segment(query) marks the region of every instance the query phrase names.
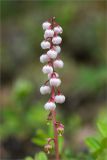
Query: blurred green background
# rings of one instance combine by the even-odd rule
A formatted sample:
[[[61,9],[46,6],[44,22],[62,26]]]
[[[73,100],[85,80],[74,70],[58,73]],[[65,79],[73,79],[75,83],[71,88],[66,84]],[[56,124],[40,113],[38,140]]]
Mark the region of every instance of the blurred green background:
[[[55,0],[38,1],[34,0],[0,0],[1,12],[1,36],[0,53],[1,57],[0,61],[1,65],[1,87],[0,94],[1,114],[0,119],[1,123],[0,130],[1,146],[0,144],[1,159],[22,159],[29,155],[33,156],[41,150],[43,150],[43,146],[45,143],[45,138],[49,132],[46,120],[48,114],[44,109],[43,105],[48,100],[48,96],[44,97],[40,95],[39,90],[40,87],[46,79],[46,78],[41,71],[43,65],[39,63],[39,58],[43,51],[40,47],[40,43],[43,39],[43,31],[41,26],[44,21],[51,17],[55,16],[57,21],[62,27],[64,31],[62,35],[63,40],[61,56],[65,64],[64,68],[58,71],[62,80],[61,91],[66,95],[66,102],[62,105],[57,107],[58,116],[58,120],[60,119],[65,126],[64,143],[64,148],[70,148],[65,152],[72,157],[72,154],[77,155],[81,153],[88,154],[88,149],[84,142],[85,138],[96,133],[96,126],[95,124],[98,116],[103,112],[107,113],[105,110],[107,106],[106,96],[107,88],[107,72],[106,67],[107,59],[107,23],[106,19],[107,9],[107,5],[106,1],[99,1],[77,0],[73,1]]]

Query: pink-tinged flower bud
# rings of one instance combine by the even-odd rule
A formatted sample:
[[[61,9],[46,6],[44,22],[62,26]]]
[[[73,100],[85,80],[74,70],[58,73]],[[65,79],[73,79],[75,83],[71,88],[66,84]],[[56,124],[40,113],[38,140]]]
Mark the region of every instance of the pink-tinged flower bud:
[[[61,51],[61,47],[59,46],[55,46],[53,47],[55,51],[59,54]]]
[[[52,24],[47,21],[42,24],[43,30],[49,29],[51,25]]]
[[[64,132],[64,127],[63,126],[59,126],[57,127],[57,131],[60,137],[61,135],[62,137],[62,135]]]
[[[46,41],[42,41],[41,44],[41,48],[44,49],[49,49],[51,45],[50,42]]]
[[[40,56],[40,61],[41,63],[45,63],[49,61],[49,58],[47,54],[44,54]]]
[[[59,74],[55,72],[54,73],[56,78],[60,77],[59,76]],[[48,79],[50,79],[52,76],[53,75],[49,73],[48,75]]]
[[[62,38],[59,36],[54,37],[52,39],[52,43],[58,45],[62,42]]]
[[[50,29],[46,29],[48,30],[45,30],[44,37],[45,38],[53,37],[54,35],[54,31]]]
[[[42,70],[44,74],[48,74],[53,72],[53,68],[51,66],[47,65],[45,65],[42,69]]]
[[[50,144],[46,144],[44,147],[45,152],[48,154],[50,154],[50,153],[52,149],[52,145]]]
[[[54,32],[58,34],[60,34],[64,31],[63,30],[61,26],[58,26],[54,27]]]
[[[48,110],[54,110],[56,107],[55,103],[50,101],[51,102],[47,102],[44,106],[45,109]]]
[[[57,56],[57,52],[55,50],[51,49],[47,52],[47,54],[50,58],[55,59]]]
[[[52,93],[51,92],[51,88],[48,86],[45,85],[40,87],[40,93],[43,95]]]
[[[50,85],[56,87],[57,87],[61,84],[61,80],[58,78],[51,78],[50,81]]]
[[[53,63],[54,67],[57,68],[63,68],[64,64],[62,60],[55,60]]]
[[[56,95],[55,98],[55,102],[58,103],[64,103],[65,99],[65,96],[63,95]]]

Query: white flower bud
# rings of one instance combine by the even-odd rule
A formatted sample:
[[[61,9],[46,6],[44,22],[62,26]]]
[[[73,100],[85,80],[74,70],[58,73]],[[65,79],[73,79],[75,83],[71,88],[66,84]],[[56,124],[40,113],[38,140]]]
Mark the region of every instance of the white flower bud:
[[[61,51],[61,47],[59,46],[54,46],[54,50],[59,54]]]
[[[61,80],[58,78],[51,78],[50,81],[50,85],[56,87],[57,87],[61,84]]]
[[[45,22],[42,24],[43,30],[49,29],[51,25],[51,23],[47,22]]]
[[[51,92],[51,88],[48,86],[45,85],[40,87],[40,93],[43,95],[52,93]]]
[[[55,60],[53,63],[54,67],[57,68],[63,68],[64,64],[62,60]]]
[[[45,109],[48,110],[53,110],[57,107],[56,106],[54,102],[47,102],[44,106]]]
[[[54,73],[57,79],[59,76],[59,74],[55,72]],[[48,75],[48,79],[50,79],[52,74],[49,73]]]
[[[58,34],[60,34],[64,31],[63,30],[61,26],[58,26],[54,27],[54,32]]]
[[[46,29],[48,30],[45,30],[44,38],[53,37],[54,35],[54,31],[50,29]]]
[[[42,70],[44,74],[48,74],[53,72],[53,68],[51,66],[47,65],[45,65]]]
[[[55,102],[58,103],[64,103],[65,99],[65,96],[63,95],[56,95],[55,98]]]
[[[41,48],[44,49],[49,49],[51,45],[50,42],[46,41],[42,41],[41,44]]]
[[[62,38],[59,36],[55,36],[57,37],[53,37],[52,40],[53,44],[56,44],[57,45],[61,43],[62,42]]]
[[[47,52],[47,54],[50,58],[55,59],[57,56],[57,52],[55,50],[51,49]]]
[[[50,61],[49,60],[49,58],[47,54],[44,54],[40,56],[40,62],[43,63]]]

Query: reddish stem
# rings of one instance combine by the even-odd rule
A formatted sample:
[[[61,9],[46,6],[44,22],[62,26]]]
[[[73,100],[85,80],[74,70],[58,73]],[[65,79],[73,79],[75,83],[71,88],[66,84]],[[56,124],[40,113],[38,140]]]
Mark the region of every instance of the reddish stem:
[[[52,112],[52,118],[54,130],[54,138],[55,150],[56,156],[56,160],[61,160],[59,158],[59,154],[58,141],[58,135],[56,125],[56,111],[54,109]]]
[[[59,158],[59,154],[58,141],[58,135],[56,125],[56,111],[54,110],[52,110],[52,120],[54,131],[54,142],[55,148],[56,160],[61,160]],[[51,95],[54,100],[55,93],[55,90],[53,86],[52,88],[52,95]]]
[[[52,120],[54,131],[54,140],[55,150],[56,160],[60,160],[59,155],[58,141],[58,136],[56,124],[56,111],[54,110],[52,110]],[[55,95],[55,89],[53,86],[52,89],[51,97],[54,101]],[[54,20],[55,18],[54,16],[51,20],[52,26],[53,29],[55,22]],[[52,62],[52,65],[54,71],[53,62],[52,60]],[[51,43],[51,47],[53,47],[52,41]]]

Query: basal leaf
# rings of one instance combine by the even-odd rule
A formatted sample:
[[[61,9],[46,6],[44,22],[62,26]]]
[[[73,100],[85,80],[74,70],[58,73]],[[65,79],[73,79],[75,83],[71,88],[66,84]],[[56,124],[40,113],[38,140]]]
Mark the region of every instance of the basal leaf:
[[[33,160],[48,160],[47,155],[46,156],[45,152],[39,152],[35,157],[35,159]]]
[[[25,160],[33,160],[33,158],[31,157],[26,157]]]
[[[99,130],[102,135],[102,136],[107,137],[107,123],[105,122],[100,121],[100,123],[99,121],[97,125],[99,129]]]
[[[32,142],[38,145],[39,146],[44,146],[46,143],[45,139],[38,138],[34,138],[33,137]]]
[[[99,142],[93,137],[90,137],[85,140],[86,144],[90,147],[91,151],[94,152],[97,150],[99,150],[101,146]]]

